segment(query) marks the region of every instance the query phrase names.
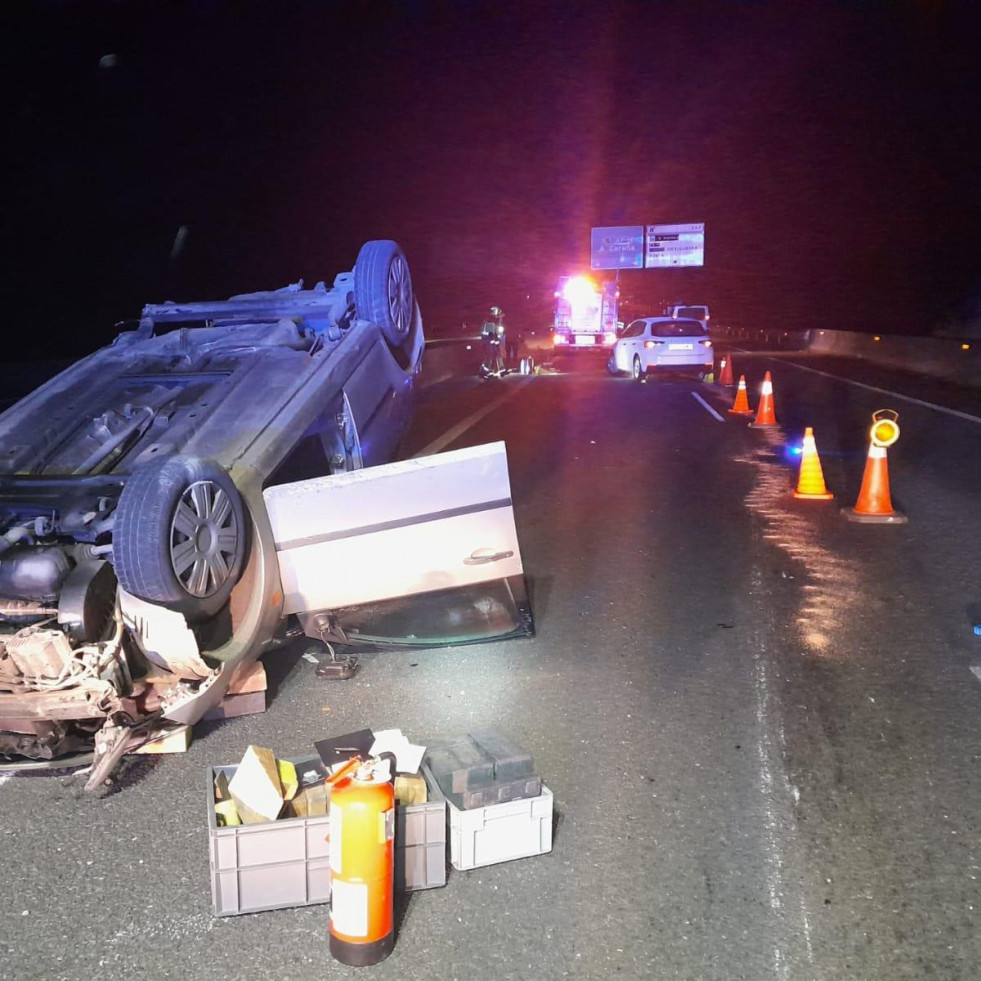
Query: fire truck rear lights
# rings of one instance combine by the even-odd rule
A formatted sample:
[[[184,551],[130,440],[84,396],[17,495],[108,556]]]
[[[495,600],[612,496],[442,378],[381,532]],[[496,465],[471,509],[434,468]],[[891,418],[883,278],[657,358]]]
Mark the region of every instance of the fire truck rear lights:
[[[612,345],[616,343],[617,338],[615,333],[604,333],[603,344],[606,345]]]
[[[566,284],[563,291],[565,298],[571,302],[584,302],[590,299],[596,292],[596,286],[588,277],[572,277]]]
[[[555,333],[557,334],[553,334],[553,345],[556,346],[566,345],[569,343],[569,339],[566,335]]]

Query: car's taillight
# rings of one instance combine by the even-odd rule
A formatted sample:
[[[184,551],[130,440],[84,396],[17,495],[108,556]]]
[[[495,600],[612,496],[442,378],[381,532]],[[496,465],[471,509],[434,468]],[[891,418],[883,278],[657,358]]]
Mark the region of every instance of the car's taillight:
[[[707,347],[711,347],[713,345],[712,344],[711,340],[701,340],[699,343],[703,346]]]
[[[644,347],[647,349],[651,349],[659,345],[661,345],[665,342],[661,340],[648,340],[644,342]]]
[[[552,338],[554,346],[568,345],[569,341],[568,337],[566,335],[558,333],[554,333]]]

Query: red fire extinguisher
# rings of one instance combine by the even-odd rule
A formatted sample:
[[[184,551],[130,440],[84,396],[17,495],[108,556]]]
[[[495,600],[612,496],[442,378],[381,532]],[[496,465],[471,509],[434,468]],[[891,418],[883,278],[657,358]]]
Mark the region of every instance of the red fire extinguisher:
[[[345,767],[332,787],[330,802],[330,853],[331,887],[330,952],[337,961],[350,966],[368,966],[384,960],[394,948],[394,852],[395,800],[394,793],[395,759],[391,753],[381,754],[390,759],[390,774],[383,771],[380,758],[372,758],[358,764],[352,771]]]

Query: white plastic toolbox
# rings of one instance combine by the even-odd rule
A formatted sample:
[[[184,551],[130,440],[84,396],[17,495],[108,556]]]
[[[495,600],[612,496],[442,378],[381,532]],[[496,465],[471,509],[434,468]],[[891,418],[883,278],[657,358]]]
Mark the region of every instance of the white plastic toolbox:
[[[461,810],[443,795],[428,768],[424,765],[423,772],[431,789],[432,797],[441,799],[446,804],[450,851],[450,861],[454,869],[467,870],[550,852],[552,847],[553,799],[551,791],[543,784],[541,796],[511,801],[469,810]]]
[[[219,827],[214,807],[214,777],[223,771],[230,781],[237,766],[208,767],[209,848],[212,898],[214,915],[222,916],[326,903],[330,898],[329,853],[329,816],[283,819],[262,824]],[[428,776],[431,799],[425,804],[397,805],[396,819],[395,885],[397,890],[414,891],[446,885],[446,803]]]

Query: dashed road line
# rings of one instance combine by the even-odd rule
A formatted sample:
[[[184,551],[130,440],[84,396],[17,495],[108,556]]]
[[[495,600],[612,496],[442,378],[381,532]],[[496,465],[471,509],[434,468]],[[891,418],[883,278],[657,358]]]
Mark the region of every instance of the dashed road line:
[[[510,390],[497,399],[473,413],[452,427],[439,437],[412,456],[416,458],[435,454],[440,452],[448,445],[457,439],[465,432],[492,412],[519,393],[526,385],[532,381],[534,376],[530,376],[513,384]]]
[[[713,408],[696,392],[692,391],[690,393],[694,399],[702,405],[704,409],[719,422],[726,422],[725,418],[722,416]]]

